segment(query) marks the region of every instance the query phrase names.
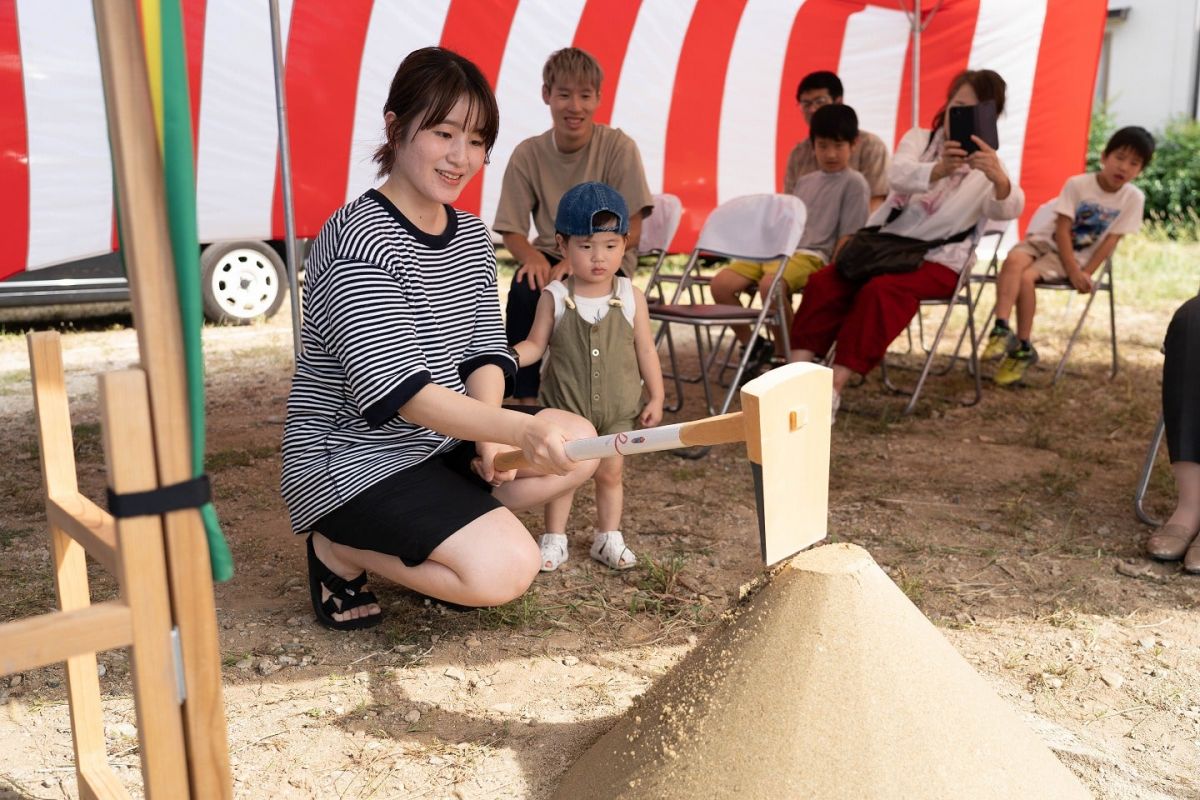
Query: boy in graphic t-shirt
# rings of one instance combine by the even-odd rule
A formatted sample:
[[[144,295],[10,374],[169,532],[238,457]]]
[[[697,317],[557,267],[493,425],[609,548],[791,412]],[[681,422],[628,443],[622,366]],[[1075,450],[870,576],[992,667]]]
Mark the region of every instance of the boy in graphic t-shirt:
[[[1094,291],[1093,273],[1110,257],[1122,235],[1136,232],[1142,224],[1144,193],[1131,183],[1152,160],[1156,144],[1151,134],[1142,127],[1131,126],[1118,130],[1109,140],[1102,154],[1100,171],[1069,177],[1053,205],[1053,217],[1027,231],[1027,237],[1008,253],[997,281],[996,321],[983,354],[984,358],[1004,357],[993,379],[997,385],[1006,386],[1019,382],[1039,357],[1030,340],[1036,306],[1035,285],[1040,281],[1067,281],[1083,295]],[[1015,303],[1017,312],[1017,332],[1013,333],[1008,320]]]

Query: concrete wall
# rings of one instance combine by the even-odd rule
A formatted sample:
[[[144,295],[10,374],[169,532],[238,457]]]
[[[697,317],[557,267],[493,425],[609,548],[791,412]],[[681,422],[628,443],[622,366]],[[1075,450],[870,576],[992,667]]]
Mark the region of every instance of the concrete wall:
[[[1118,125],[1138,124],[1155,131],[1162,129],[1168,121],[1180,115],[1193,116],[1196,108],[1197,78],[1197,47],[1200,42],[1200,0],[1109,0],[1110,17],[1106,29],[1106,41],[1097,76],[1097,101],[1106,99]],[[1111,12],[1128,9],[1124,19],[1113,18]],[[1107,86],[1105,91],[1105,61],[1107,57]]]

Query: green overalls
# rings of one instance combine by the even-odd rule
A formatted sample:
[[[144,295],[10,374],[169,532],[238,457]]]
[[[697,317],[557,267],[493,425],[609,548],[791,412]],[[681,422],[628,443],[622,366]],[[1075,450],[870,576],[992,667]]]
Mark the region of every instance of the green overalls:
[[[566,307],[552,334],[547,363],[543,373],[538,402],[543,406],[570,411],[591,420],[600,436],[633,430],[642,406],[642,388],[634,341],[633,328],[621,310],[623,303],[617,296],[617,277],[613,278],[613,291],[608,302],[611,308],[601,321],[594,324],[584,320],[576,310],[574,277],[567,278],[568,295],[565,299]]]

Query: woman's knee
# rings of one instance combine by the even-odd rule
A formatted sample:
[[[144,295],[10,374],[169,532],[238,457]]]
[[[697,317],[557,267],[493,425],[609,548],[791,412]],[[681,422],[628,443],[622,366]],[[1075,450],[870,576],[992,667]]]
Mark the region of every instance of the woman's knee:
[[[510,522],[488,533],[496,547],[490,547],[468,563],[456,566],[466,591],[462,603],[481,607],[502,605],[519,597],[526,592],[539,572],[541,560],[539,548],[524,526],[514,517]]]
[[[589,420],[576,414],[558,409],[547,408],[537,413],[539,417],[543,417],[554,423],[564,431],[570,439],[593,437],[597,435],[595,428]]]

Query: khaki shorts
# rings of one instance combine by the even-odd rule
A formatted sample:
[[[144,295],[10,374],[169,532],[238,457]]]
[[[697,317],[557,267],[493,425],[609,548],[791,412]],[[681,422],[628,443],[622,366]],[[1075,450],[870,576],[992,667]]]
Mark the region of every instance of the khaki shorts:
[[[1026,240],[1019,243],[1010,250],[1010,255],[1018,253],[1029,256],[1032,260],[1031,265],[1042,281],[1061,281],[1066,279],[1067,275],[1056,249],[1048,242]]]
[[[784,280],[792,293],[798,292],[806,283],[809,276],[823,267],[825,263],[820,257],[811,253],[796,252],[790,257],[784,268]],[[775,267],[777,261],[763,263],[737,260],[733,260],[725,267],[757,285],[766,274],[773,274],[774,270],[767,271],[767,267]]]

